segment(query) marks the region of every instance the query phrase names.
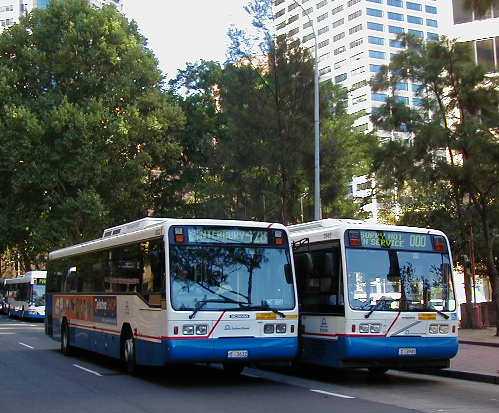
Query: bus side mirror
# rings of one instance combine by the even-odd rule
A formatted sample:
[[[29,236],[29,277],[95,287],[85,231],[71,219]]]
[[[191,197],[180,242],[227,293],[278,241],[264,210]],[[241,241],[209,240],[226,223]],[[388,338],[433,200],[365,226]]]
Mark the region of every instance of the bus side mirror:
[[[443,282],[447,285],[448,284],[451,277],[451,273],[452,269],[451,270],[451,265],[447,263],[443,263],[441,267],[442,275]]]
[[[293,275],[292,268],[291,264],[287,263],[288,264],[284,264],[284,270],[286,281],[288,284],[292,284],[293,282]]]

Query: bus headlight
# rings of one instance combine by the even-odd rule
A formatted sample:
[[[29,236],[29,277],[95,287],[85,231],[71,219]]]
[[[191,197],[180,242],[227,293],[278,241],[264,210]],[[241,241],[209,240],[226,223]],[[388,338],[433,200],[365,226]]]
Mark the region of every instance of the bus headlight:
[[[381,325],[379,324],[370,324],[370,332],[373,333],[380,333],[381,329]]]
[[[196,325],[196,335],[206,335],[208,330],[208,326],[205,324],[199,324],[201,325]]]
[[[360,324],[359,327],[359,332],[362,333],[369,333],[369,324]]]
[[[272,324],[265,324],[264,327],[264,333],[267,334],[273,334],[274,332],[274,325]]]
[[[440,325],[439,328],[439,333],[442,334],[448,334],[449,332],[449,325]]]
[[[429,326],[429,333],[432,334],[438,334],[439,330],[439,326],[434,324],[433,324]]]
[[[183,335],[194,335],[194,325],[183,325],[182,332]]]
[[[286,324],[277,324],[276,327],[276,333],[282,334],[286,333]]]

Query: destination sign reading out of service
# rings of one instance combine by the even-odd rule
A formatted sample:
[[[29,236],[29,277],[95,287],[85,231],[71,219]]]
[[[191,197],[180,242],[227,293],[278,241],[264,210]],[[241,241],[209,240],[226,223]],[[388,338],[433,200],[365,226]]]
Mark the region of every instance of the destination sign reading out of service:
[[[249,229],[227,228],[205,227],[188,227],[188,241],[191,243],[216,243],[239,244],[268,244],[268,232],[265,230],[253,230]]]
[[[430,235],[426,234],[396,232],[382,231],[360,230],[361,246],[369,248],[398,249],[412,250],[429,251],[433,250],[432,240]]]

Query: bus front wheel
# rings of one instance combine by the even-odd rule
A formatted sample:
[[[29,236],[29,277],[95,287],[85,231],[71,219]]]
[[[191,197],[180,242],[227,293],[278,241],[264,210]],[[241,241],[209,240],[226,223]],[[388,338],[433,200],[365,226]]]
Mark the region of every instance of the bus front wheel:
[[[388,368],[380,367],[372,367],[368,369],[370,378],[379,379],[384,377],[386,373],[389,369]]]
[[[121,356],[123,365],[125,370],[130,374],[135,374],[137,371],[136,356],[136,352],[135,341],[132,332],[128,329],[123,332],[121,340]]]
[[[67,322],[63,320],[63,323],[61,327],[61,351],[65,356],[69,356],[71,354],[70,335],[69,327]]]
[[[230,363],[227,363],[223,364],[223,371],[228,375],[232,377],[236,377],[240,375],[244,369],[245,366],[243,364],[239,364],[235,363],[234,364]]]

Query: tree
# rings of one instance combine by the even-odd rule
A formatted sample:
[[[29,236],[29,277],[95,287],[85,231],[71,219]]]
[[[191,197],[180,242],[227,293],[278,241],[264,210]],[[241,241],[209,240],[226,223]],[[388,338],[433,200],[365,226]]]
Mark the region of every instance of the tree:
[[[468,9],[474,10],[477,13],[482,16],[486,14],[490,9],[492,6],[496,6],[498,4],[496,0],[465,0],[464,2],[464,6]]]
[[[181,152],[175,136],[183,121],[182,111],[163,90],[163,80],[156,60],[136,26],[112,7],[96,9],[83,0],[53,0],[46,10],[37,9],[0,35],[0,137],[0,226],[0,249],[13,248],[19,251],[26,268],[40,264],[47,250],[98,236],[104,226],[142,217],[152,205],[151,182],[169,172]]]
[[[429,202],[439,202],[442,206],[451,201],[460,227],[461,239],[467,239],[467,225],[474,219],[478,220],[484,242],[483,255],[494,291],[494,296],[499,320],[499,275],[495,264],[494,239],[497,229],[497,222],[493,217],[497,216],[499,201],[499,116],[497,112],[499,101],[499,86],[495,78],[486,75],[486,69],[476,65],[468,45],[454,42],[444,38],[440,41],[426,43],[412,36],[403,35],[399,39],[406,42],[407,48],[392,59],[391,63],[376,76],[373,85],[375,91],[386,91],[389,95],[383,107],[373,115],[373,121],[384,130],[406,131],[410,139],[389,141],[381,147],[377,155],[377,172],[385,186],[403,191],[412,182],[429,194],[429,190],[436,185],[448,189],[449,197],[444,203],[430,196]],[[410,109],[397,95],[397,90],[410,80],[418,89],[420,109]]]

